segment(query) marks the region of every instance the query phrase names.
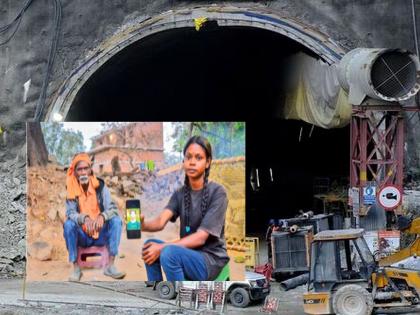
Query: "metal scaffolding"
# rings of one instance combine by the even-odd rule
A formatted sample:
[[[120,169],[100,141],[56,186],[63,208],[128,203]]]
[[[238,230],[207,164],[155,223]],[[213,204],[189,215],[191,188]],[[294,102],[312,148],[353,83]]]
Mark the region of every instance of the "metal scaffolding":
[[[353,106],[353,113],[351,121],[351,145],[350,152],[351,156],[350,167],[350,181],[351,187],[358,188],[360,204],[359,213],[362,216],[366,214],[368,209],[363,203],[363,188],[372,182],[376,187],[377,191],[388,185],[393,185],[402,191],[403,185],[404,133],[404,124],[403,111],[401,105],[388,105],[386,106]]]

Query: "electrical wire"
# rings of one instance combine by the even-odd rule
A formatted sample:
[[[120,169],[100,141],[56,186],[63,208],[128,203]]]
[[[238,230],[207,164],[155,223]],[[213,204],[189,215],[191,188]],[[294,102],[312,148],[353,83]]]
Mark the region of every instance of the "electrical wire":
[[[417,56],[419,56],[418,36],[417,33],[416,16],[415,5],[414,0],[411,0],[412,13],[413,23],[413,30],[415,43],[415,47]]]
[[[0,41],[0,46],[3,45],[7,44],[13,38],[17,31],[20,25],[22,18],[24,14],[31,4],[32,4],[33,0],[27,0],[25,4],[14,19],[13,20],[13,21],[6,25],[0,27],[0,35],[4,35],[5,34],[11,29],[15,26],[15,28],[13,32],[5,41],[1,42]]]
[[[54,0],[54,29],[55,31],[52,40],[49,52],[46,72],[42,83],[41,92],[36,105],[34,118],[37,122],[42,118],[42,114],[45,104],[48,85],[56,55],[59,37],[61,26],[62,12],[62,8],[60,0]],[[0,27],[0,36],[7,34],[12,28],[13,30],[12,34],[6,39],[2,42],[0,42],[0,46],[4,45],[10,42],[14,37],[21,23],[24,14],[33,2],[33,0],[27,0],[25,4],[14,19],[8,24]]]
[[[45,75],[42,85],[41,92],[36,105],[34,119],[36,121],[40,121],[43,114],[43,110],[45,106],[47,90],[49,81],[56,55],[59,38],[60,31],[61,27],[62,11],[61,0],[54,0],[55,17],[54,18],[54,27],[55,31],[53,37],[50,48],[47,65],[47,69]]]
[[[411,116],[409,117],[407,121],[410,122],[414,116],[415,116],[416,112],[413,112]]]
[[[418,41],[417,26],[416,13],[415,9],[415,5],[414,0],[411,0],[412,17],[413,21],[413,29],[415,44],[416,53],[418,58],[420,58],[419,51]],[[417,94],[415,97],[415,101],[417,102],[417,105],[420,109],[420,97],[418,93]],[[420,122],[420,110],[418,113],[419,120]]]
[[[10,42],[15,35],[20,25],[22,18],[19,18],[19,19],[13,32],[5,41],[1,42],[0,41],[0,46],[4,45]]]
[[[26,10],[27,10],[33,1],[34,0],[27,0],[27,1],[24,6],[19,12],[18,14],[12,22],[4,26],[0,27],[0,34],[5,32],[9,30],[13,25],[14,24],[20,19],[21,19]]]

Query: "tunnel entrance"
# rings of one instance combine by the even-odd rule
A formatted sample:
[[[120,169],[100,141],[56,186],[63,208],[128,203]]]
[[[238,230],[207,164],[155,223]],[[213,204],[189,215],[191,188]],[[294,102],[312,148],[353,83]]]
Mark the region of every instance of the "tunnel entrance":
[[[166,120],[170,121],[207,120],[225,121],[259,119],[278,116],[283,99],[283,89],[292,70],[288,68],[287,59],[298,52],[313,53],[295,41],[271,31],[246,27],[217,27],[213,29],[197,31],[193,28],[180,28],[157,33],[131,45],[112,58],[90,77],[78,93],[71,107],[66,119],[70,121],[112,120]]]
[[[247,234],[259,234],[265,231],[268,219],[294,217],[299,209],[310,209],[313,204],[313,183],[316,178],[328,178],[332,181],[347,179],[349,167],[349,127],[328,130],[312,126],[302,121],[282,120],[280,114],[284,103],[285,89],[293,72],[288,61],[290,57],[299,52],[318,57],[316,53],[289,37],[267,30],[249,27],[235,26],[218,27],[214,24],[198,32],[192,27],[177,28],[159,32],[134,43],[116,54],[90,76],[75,96],[66,117],[70,121],[246,121],[247,215]],[[249,180],[251,168],[259,168],[264,182],[260,191],[252,191]],[[273,179],[267,177],[271,168]]]

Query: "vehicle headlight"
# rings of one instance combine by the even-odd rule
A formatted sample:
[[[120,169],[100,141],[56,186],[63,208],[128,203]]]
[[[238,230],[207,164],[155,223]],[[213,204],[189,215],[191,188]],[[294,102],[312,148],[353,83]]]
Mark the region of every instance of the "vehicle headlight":
[[[256,288],[254,287],[258,287],[258,284],[256,280],[251,280],[250,283],[251,287]]]

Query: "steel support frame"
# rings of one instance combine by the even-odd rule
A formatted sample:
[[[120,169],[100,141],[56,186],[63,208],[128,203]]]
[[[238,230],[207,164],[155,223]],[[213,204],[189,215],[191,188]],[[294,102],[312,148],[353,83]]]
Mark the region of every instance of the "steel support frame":
[[[366,215],[368,208],[363,203],[363,188],[367,186],[370,181],[375,183],[377,192],[386,185],[395,185],[403,192],[403,173],[404,151],[404,125],[403,110],[400,105],[370,106],[353,106],[353,114],[351,119],[350,170],[350,181],[351,187],[359,188],[359,198],[360,204],[359,215]]]

